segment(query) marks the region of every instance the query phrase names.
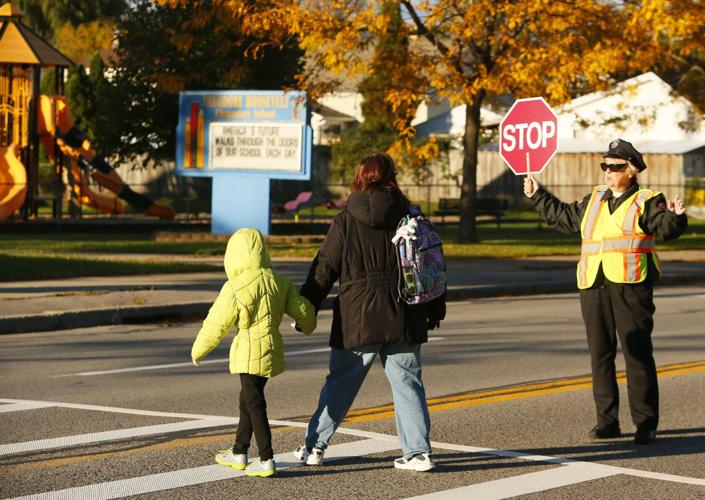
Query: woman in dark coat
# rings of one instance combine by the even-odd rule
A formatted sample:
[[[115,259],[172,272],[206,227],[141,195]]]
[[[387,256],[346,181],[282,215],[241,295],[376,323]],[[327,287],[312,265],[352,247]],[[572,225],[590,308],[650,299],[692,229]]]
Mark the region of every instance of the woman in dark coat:
[[[348,412],[375,358],[378,354],[392,388],[397,430],[404,456],[394,462],[396,468],[423,471],[434,469],[429,436],[430,421],[421,374],[420,346],[428,340],[427,330],[435,328],[445,316],[445,295],[426,304],[408,305],[398,299],[399,274],[395,248],[391,241],[402,218],[409,213],[409,201],[398,187],[393,159],[383,153],[374,153],[362,159],[355,173],[353,192],[348,199],[346,208],[333,221],[326,238],[312,264],[301,294],[312,302],[317,311],[337,279],[340,291],[334,302],[329,373],[320,394],[318,407],[308,424],[305,445],[295,450],[295,457],[309,465],[320,465],[331,437]]]

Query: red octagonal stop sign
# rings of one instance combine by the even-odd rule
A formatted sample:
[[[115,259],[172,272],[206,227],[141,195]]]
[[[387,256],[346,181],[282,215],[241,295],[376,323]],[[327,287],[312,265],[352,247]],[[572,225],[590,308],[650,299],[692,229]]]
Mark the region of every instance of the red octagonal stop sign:
[[[557,137],[557,117],[542,97],[518,99],[512,106],[500,123],[500,138],[499,151],[501,156],[515,174],[540,173],[556,153],[558,144]]]

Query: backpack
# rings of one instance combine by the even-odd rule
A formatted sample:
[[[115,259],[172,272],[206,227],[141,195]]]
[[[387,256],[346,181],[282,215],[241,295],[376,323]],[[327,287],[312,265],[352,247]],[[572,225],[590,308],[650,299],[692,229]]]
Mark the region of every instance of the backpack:
[[[409,215],[402,218],[397,227],[397,234],[393,239],[396,249],[396,253],[399,269],[399,299],[409,304],[417,304],[429,302],[446,292],[447,284],[446,266],[440,236],[431,222],[423,216],[419,206],[410,204]],[[415,239],[404,233],[400,234],[399,230],[406,225],[415,226]]]

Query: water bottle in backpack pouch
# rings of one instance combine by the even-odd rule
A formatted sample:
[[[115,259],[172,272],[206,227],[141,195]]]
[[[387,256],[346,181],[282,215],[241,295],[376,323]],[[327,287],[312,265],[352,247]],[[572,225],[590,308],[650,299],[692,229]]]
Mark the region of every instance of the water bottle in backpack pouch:
[[[445,293],[447,286],[446,266],[440,236],[431,222],[423,216],[419,206],[412,204],[409,208],[409,215],[402,218],[398,225],[396,234],[392,241],[395,245],[400,276],[399,285],[399,298],[409,304],[417,304],[429,302]]]

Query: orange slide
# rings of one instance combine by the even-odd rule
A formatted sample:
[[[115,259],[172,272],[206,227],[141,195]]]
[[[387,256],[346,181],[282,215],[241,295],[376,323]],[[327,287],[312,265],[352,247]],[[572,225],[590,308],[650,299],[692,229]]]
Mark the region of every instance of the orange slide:
[[[94,208],[108,214],[121,214],[125,211],[123,202],[128,203],[137,210],[149,216],[173,219],[176,213],[172,207],[158,204],[141,194],[134,191],[124,182],[113,168],[94,150],[88,137],[81,131],[75,127],[66,102],[64,98],[41,95],[38,118],[37,131],[39,139],[52,159],[54,159],[55,140],[62,154],[70,163],[69,173],[72,181],[72,188],[78,202],[82,205]],[[0,221],[7,219],[24,204],[27,192],[27,171],[19,159],[19,145],[13,144],[7,147],[0,147]],[[95,191],[89,186],[88,175],[98,184],[115,194],[103,194]]]
[[[43,95],[40,98],[38,129],[39,138],[51,157],[54,153],[54,138],[61,152],[71,163],[70,171],[74,181],[74,190],[80,203],[100,210],[104,213],[113,214],[124,214],[124,206],[120,200],[126,202],[139,211],[150,216],[173,219],[176,213],[172,207],[158,204],[131,189],[120,177],[114,169],[93,148],[89,139],[84,133],[75,127],[65,99],[59,96],[52,97]],[[90,189],[86,176],[89,172],[94,181],[114,193],[117,197],[101,194]]]
[[[9,217],[24,204],[27,191],[27,177],[26,170],[19,158],[19,147],[16,143],[6,147],[0,147],[0,221],[7,219]]]

